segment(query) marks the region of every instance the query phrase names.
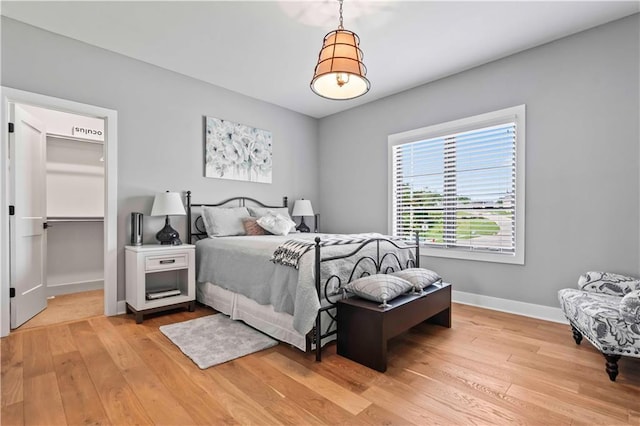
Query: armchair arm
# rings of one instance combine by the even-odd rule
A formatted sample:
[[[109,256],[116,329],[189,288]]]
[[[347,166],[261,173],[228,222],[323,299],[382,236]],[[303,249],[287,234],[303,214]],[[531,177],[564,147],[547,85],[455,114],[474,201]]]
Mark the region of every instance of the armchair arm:
[[[619,310],[622,317],[627,323],[632,324],[640,324],[640,290],[634,290],[623,297],[620,303]]]
[[[640,280],[632,277],[606,272],[598,272],[590,271],[583,275],[581,275],[578,281],[578,286],[581,290],[617,296],[622,297],[635,290],[640,290]]]

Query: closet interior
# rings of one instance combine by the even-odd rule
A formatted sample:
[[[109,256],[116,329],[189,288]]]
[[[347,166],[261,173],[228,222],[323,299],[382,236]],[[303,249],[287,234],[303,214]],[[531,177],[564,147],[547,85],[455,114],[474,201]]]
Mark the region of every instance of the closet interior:
[[[47,296],[50,297],[104,288],[104,191],[105,187],[104,146],[104,120],[40,108],[24,106],[28,111],[46,124],[47,133],[46,166],[47,246],[46,254]]]
[[[47,296],[53,296],[103,288],[104,270],[103,260],[104,185],[103,144],[98,142],[64,138],[47,135],[47,168],[46,173],[47,191]]]

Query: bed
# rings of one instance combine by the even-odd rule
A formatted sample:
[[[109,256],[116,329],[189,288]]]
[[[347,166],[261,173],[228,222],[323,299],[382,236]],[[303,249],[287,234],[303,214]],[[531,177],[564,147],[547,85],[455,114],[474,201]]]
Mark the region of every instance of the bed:
[[[337,323],[334,304],[345,295],[344,285],[363,276],[394,271],[411,267],[419,267],[419,246],[417,241],[407,242],[390,240],[378,234],[336,236],[318,233],[295,233],[284,236],[274,235],[208,237],[201,214],[204,207],[243,207],[251,205],[267,209],[286,208],[288,203],[285,196],[281,205],[269,205],[248,197],[234,197],[218,203],[206,204],[192,204],[191,192],[187,190],[187,241],[196,245],[196,296],[198,301],[237,320],[241,320],[268,335],[308,352],[315,350],[316,358],[320,362],[322,346],[335,338]],[[307,243],[309,249],[299,257],[296,267],[273,262],[274,252],[293,239]]]

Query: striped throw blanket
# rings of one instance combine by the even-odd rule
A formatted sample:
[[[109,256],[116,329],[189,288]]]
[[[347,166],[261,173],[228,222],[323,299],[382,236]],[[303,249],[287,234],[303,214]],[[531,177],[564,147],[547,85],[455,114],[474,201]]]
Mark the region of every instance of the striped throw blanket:
[[[274,263],[292,267],[298,269],[300,260],[303,255],[315,247],[315,242],[311,240],[291,239],[281,244],[274,252],[270,260]],[[390,240],[392,238],[378,233],[364,233],[360,234],[337,234],[333,235],[329,234],[323,236],[320,242],[320,246],[343,245],[361,243],[373,238],[382,238]]]

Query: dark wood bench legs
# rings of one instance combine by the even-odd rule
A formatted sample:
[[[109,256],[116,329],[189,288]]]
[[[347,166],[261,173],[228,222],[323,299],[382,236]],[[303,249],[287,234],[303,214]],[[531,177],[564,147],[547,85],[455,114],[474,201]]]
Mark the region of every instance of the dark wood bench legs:
[[[351,328],[350,333],[346,333],[342,334],[343,340],[339,334],[338,349],[338,354],[349,358],[380,372],[385,372],[387,368],[387,350],[389,337],[379,331],[384,328],[382,323],[371,317],[366,318],[350,316],[346,321],[350,322]],[[424,321],[425,322],[440,325],[449,328],[451,327],[450,308]],[[353,335],[358,335],[356,340]]]
[[[619,371],[617,363],[621,356],[617,355],[603,354],[606,361],[606,367],[605,369],[611,381],[615,381]],[[573,336],[576,344],[579,346],[583,338],[582,333],[575,327],[571,324]]]
[[[387,349],[387,340],[382,331],[383,326],[382,321],[382,317],[371,312],[348,309],[344,309],[339,312],[339,325],[337,353],[369,367],[382,372],[386,371]]]
[[[581,342],[583,337],[580,331],[577,329],[572,325],[571,328],[572,326],[573,337],[577,345],[579,345]]]
[[[611,381],[615,381],[618,374],[618,367],[617,363],[621,356],[619,355],[613,355],[603,354],[606,360],[606,371]]]
[[[451,307],[441,312],[426,320],[427,324],[428,323],[439,325],[447,328],[451,328]]]

